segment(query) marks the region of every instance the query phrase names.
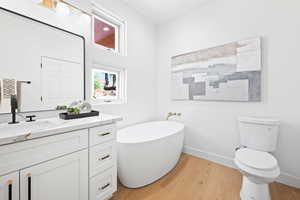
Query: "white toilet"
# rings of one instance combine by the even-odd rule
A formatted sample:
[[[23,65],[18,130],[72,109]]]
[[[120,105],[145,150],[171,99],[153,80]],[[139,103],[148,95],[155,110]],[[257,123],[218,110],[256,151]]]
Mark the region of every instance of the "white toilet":
[[[280,175],[280,170],[276,158],[269,152],[273,152],[276,149],[280,123],[279,120],[263,118],[247,117],[241,117],[238,120],[239,122],[240,142],[241,146],[236,151],[234,161],[240,171],[243,175],[243,180],[240,194],[241,200],[271,200],[268,184],[272,182]]]

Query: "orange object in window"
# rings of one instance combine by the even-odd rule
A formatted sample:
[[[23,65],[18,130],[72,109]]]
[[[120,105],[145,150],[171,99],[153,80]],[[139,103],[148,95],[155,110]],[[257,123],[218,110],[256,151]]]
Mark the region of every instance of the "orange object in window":
[[[114,27],[111,25],[100,20],[101,19],[94,18],[94,41],[95,43],[108,48],[115,49],[116,38],[116,32],[115,27]]]

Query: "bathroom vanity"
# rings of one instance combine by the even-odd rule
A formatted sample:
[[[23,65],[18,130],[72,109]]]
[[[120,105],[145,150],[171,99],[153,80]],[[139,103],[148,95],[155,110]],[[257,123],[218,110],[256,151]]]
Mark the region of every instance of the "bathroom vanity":
[[[63,120],[58,118],[44,119],[33,121],[34,116],[29,116],[30,122],[17,123],[16,116],[17,112],[27,113],[53,110],[58,107],[68,105],[75,100],[86,101],[85,71],[85,37],[10,10],[0,7],[0,22],[3,29],[0,33],[0,41],[3,48],[0,48],[1,59],[0,96],[0,114],[7,114],[11,112],[12,116],[11,124],[0,124],[0,200],[106,200],[117,190],[116,141],[116,124],[121,118],[117,116],[112,116],[103,114],[99,116],[73,120]],[[21,32],[23,37],[17,37]]]
[[[35,122],[24,122],[16,125],[0,124],[0,200],[89,200],[105,200],[111,197],[117,188],[116,144],[116,122],[122,119],[121,117],[102,114],[100,116],[74,120],[66,121],[56,118],[40,120]]]

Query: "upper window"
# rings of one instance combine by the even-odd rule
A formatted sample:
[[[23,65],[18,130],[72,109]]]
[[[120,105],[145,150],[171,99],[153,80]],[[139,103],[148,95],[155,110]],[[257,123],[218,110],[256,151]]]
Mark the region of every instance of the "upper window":
[[[112,24],[105,20],[98,17],[94,16],[94,29],[93,27],[94,35],[94,43],[101,46],[114,51],[118,52],[119,48],[119,40],[118,42],[119,34],[119,27],[113,24]]]
[[[126,24],[124,20],[122,20],[111,13],[97,6],[97,7],[94,8],[93,13],[93,28],[92,32],[93,38],[93,43],[97,46],[103,49],[112,51],[113,52],[118,53],[122,55],[126,55]]]

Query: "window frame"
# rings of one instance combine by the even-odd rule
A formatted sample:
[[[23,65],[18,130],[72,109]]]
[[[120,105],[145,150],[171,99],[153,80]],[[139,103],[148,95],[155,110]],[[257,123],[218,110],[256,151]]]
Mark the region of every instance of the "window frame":
[[[92,2],[92,6],[93,6],[91,18],[92,20],[91,26],[92,40],[93,45],[99,49],[109,51],[113,53],[125,56],[127,55],[127,25],[126,21],[109,11],[105,9],[101,6],[96,3]],[[95,18],[104,22],[114,27],[116,31],[114,32],[117,33],[115,37],[115,49],[109,48],[99,44],[95,43],[94,32],[94,22]]]
[[[116,53],[119,53],[120,49],[120,31],[120,27],[96,15],[92,15],[92,40],[93,44],[100,48],[104,50],[108,50],[112,51]],[[95,19],[99,20],[111,26],[115,29],[115,48],[110,48],[102,45],[95,42],[95,31],[94,29]]]
[[[100,105],[107,104],[123,104],[127,103],[127,84],[126,86],[127,80],[127,72],[125,68],[108,66],[109,65],[97,64],[93,64],[90,75],[91,77],[90,93],[89,97],[92,104]],[[120,89],[117,89],[117,96],[116,98],[112,97],[108,98],[94,98],[93,93],[94,95],[94,71],[98,71],[107,72],[113,74],[117,74],[117,83],[116,87]]]

